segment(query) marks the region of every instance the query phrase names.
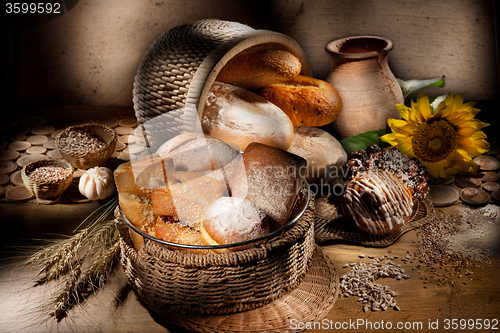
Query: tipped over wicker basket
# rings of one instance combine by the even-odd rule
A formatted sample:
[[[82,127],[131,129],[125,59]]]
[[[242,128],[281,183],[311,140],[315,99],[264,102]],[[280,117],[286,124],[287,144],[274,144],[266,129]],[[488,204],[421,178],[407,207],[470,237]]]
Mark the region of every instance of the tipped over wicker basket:
[[[77,168],[86,170],[96,166],[100,166],[110,158],[116,146],[116,134],[114,130],[102,124],[83,124],[68,127],[57,136],[55,140],[57,149],[63,158]],[[99,138],[105,142],[104,146],[98,149],[88,150],[75,150],[70,147],[62,145],[61,139],[68,135],[72,132],[78,132],[86,134],[93,137]]]
[[[311,303],[307,301],[293,304],[298,318],[305,320],[318,319],[330,310],[336,300],[335,287],[339,285],[331,269],[311,269],[313,253],[320,251],[314,243],[314,197],[310,202],[301,218],[281,235],[242,251],[221,254],[211,253],[203,255],[181,250],[174,251],[153,240],[144,238],[144,244],[138,252],[130,239],[129,226],[117,215],[117,224],[120,232],[121,258],[129,283],[138,293],[147,306],[160,317],[166,313],[182,313],[202,320],[211,314],[227,314],[223,317],[244,312],[250,313],[259,307],[271,305],[298,287],[308,272],[328,272],[314,282],[322,285],[329,294],[318,295]],[[299,58],[302,64],[301,74],[311,76],[311,70],[305,53],[293,39],[285,35],[265,30],[255,30],[239,23],[208,19],[175,27],[158,38],[145,53],[135,77],[133,96],[135,113],[149,149],[152,153],[166,141],[182,133],[202,132],[199,117],[210,89],[222,67],[233,57],[240,52],[257,45],[270,44],[276,48],[287,50]],[[267,322],[276,322],[279,311],[269,310]],[[199,329],[205,332],[223,332],[231,329],[223,325],[214,329]],[[289,331],[289,323],[282,322],[281,328],[272,331]],[[325,266],[334,267],[329,261]]]
[[[35,197],[39,199],[51,199],[56,198],[64,193],[71,183],[73,179],[73,173],[74,171],[73,166],[64,160],[40,160],[29,163],[22,168],[21,175],[24,184]],[[47,166],[63,167],[67,172],[67,176],[60,180],[56,180],[38,181],[30,177],[30,174],[36,169],[42,167],[49,167]]]

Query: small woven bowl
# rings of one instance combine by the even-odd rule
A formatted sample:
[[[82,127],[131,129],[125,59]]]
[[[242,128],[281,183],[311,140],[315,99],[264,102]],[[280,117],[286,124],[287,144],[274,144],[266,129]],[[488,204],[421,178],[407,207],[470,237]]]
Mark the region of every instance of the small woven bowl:
[[[72,182],[74,169],[71,164],[64,160],[54,160],[51,159],[47,160],[40,160],[29,163],[22,168],[21,175],[24,184],[35,197],[39,199],[51,199],[56,198],[63,194]],[[37,181],[31,178],[30,175],[34,170],[44,166],[59,166],[68,171],[68,175],[64,179],[57,181]]]
[[[85,170],[101,165],[109,159],[113,152],[116,144],[116,134],[114,130],[102,124],[85,124],[81,125],[76,125],[68,127],[57,136],[55,140],[57,149],[62,157],[67,161],[71,163],[74,167]],[[72,148],[62,146],[61,139],[71,133],[69,132],[84,132],[90,135],[102,139],[105,143],[104,147],[98,149],[86,151],[77,151],[70,149]]]

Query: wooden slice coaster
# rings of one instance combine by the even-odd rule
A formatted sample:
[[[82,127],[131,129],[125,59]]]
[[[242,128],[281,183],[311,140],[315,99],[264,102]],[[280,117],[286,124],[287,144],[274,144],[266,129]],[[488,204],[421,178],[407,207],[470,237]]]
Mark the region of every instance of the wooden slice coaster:
[[[120,135],[127,135],[132,133],[134,129],[130,127],[118,127],[114,129],[117,134]]]
[[[20,186],[25,186],[24,182],[23,182],[21,174],[21,170],[17,170],[19,171],[16,171],[10,175],[10,181],[13,185]]]
[[[119,126],[124,127],[136,127],[138,123],[136,118],[128,118],[127,119],[123,119],[119,121]]]
[[[45,154],[47,150],[47,149],[42,146],[32,146],[26,150],[26,153],[33,155],[34,154]]]
[[[33,128],[31,131],[32,134],[37,135],[50,135],[55,131],[55,127],[51,126],[40,126]]]
[[[47,149],[57,149],[56,146],[55,140],[53,139],[50,140],[43,144],[43,147]]]
[[[463,188],[460,194],[460,198],[464,203],[475,206],[487,204],[490,198],[490,195],[480,188]]]
[[[102,117],[104,118],[97,119],[95,122],[99,124],[101,124],[107,126],[111,128],[116,128],[119,124],[119,123],[118,119],[111,117]]]
[[[12,116],[12,115],[10,116],[5,116],[0,119],[0,123],[4,124],[10,127],[10,126],[14,126],[19,124],[20,122],[20,118],[16,116]]]
[[[18,141],[24,141],[29,137],[25,134],[15,134],[9,137],[9,141],[13,142]]]
[[[130,135],[120,135],[119,137],[118,135],[118,140],[116,141],[121,142],[125,144],[128,144],[129,142],[129,140],[133,140],[134,136]]]
[[[9,176],[7,174],[1,173],[0,174],[0,186],[3,186],[8,184],[10,180]]]
[[[31,199],[35,197],[34,196],[24,185],[22,186],[15,186],[7,190],[5,194],[6,199],[14,201],[26,201]]]
[[[491,195],[491,198],[497,203],[499,203],[500,201],[500,190],[496,190],[498,191],[494,191]]]
[[[124,143],[120,141],[117,141],[115,147],[115,151],[121,151],[127,147],[128,146]]]
[[[18,151],[12,150],[1,150],[0,153],[0,160],[7,161],[13,161],[19,158],[20,154]]]
[[[2,186],[0,186],[0,198],[4,198],[6,191],[6,189]]]
[[[480,186],[482,182],[480,178],[475,178],[469,177],[462,175],[461,175],[456,178],[455,185],[456,185],[461,188],[472,187],[478,187]]]
[[[123,161],[130,161],[130,157],[131,158],[129,154],[122,151],[122,152],[119,153],[116,158]]]
[[[439,179],[432,181],[437,185],[450,185],[454,183],[456,179],[454,175],[447,175],[447,177],[443,179],[444,178],[439,178]]]
[[[79,192],[78,185],[73,183],[67,189],[65,193],[69,200],[70,200],[75,203],[85,203],[93,201],[89,199],[84,196]]]
[[[30,116],[32,117],[27,117],[22,120],[21,123],[23,125],[29,127],[35,127],[44,125],[45,121],[45,118],[38,116]]]
[[[13,134],[24,134],[26,135],[30,133],[31,131],[30,127],[19,125],[15,126],[14,126],[10,128],[9,127],[9,132],[11,132]]]
[[[426,197],[432,202],[434,206],[449,206],[455,204],[459,199],[459,192],[451,186],[439,185],[429,185],[429,191]]]
[[[27,155],[20,157],[17,161],[17,165],[22,168],[25,165],[31,162],[48,159],[50,158],[46,155],[36,154],[33,155]]]
[[[489,149],[485,154],[490,155],[496,155],[500,153],[500,147],[497,145],[491,145]]]
[[[129,145],[128,146],[124,151],[128,150],[128,153],[131,154],[138,154],[144,151],[147,148],[143,145],[133,144]]]
[[[62,157],[59,152],[58,150],[51,150],[47,151],[46,155],[51,159],[62,159]]]
[[[482,188],[487,192],[491,193],[500,189],[500,184],[497,182],[485,182],[484,184],[483,182]]]
[[[31,145],[36,146],[38,145],[41,146],[47,142],[49,140],[47,136],[43,135],[36,135],[28,137],[26,141],[30,143]]]
[[[486,182],[496,182],[500,179],[500,175],[498,173],[491,171],[486,171],[482,173],[481,181]]]
[[[3,140],[0,140],[0,150],[4,150],[7,146],[7,142]]]
[[[477,164],[478,164],[481,170],[486,171],[492,171],[496,170],[500,168],[500,161],[494,157],[493,156],[485,155],[481,155],[476,157],[472,160]]]
[[[78,184],[81,177],[88,170],[76,169],[73,174],[73,183],[77,183]]]
[[[67,126],[73,126],[77,125],[90,124],[94,123],[94,120],[86,118],[81,118],[77,119],[72,119],[67,122]]]
[[[31,143],[30,143],[26,141],[15,141],[9,144],[9,149],[21,152],[31,147]]]
[[[16,163],[12,161],[6,161],[0,160],[0,174],[9,174],[17,169],[17,167],[18,167]]]
[[[55,130],[51,135],[51,136],[54,140],[59,134],[65,130],[66,129],[57,129],[59,130]]]

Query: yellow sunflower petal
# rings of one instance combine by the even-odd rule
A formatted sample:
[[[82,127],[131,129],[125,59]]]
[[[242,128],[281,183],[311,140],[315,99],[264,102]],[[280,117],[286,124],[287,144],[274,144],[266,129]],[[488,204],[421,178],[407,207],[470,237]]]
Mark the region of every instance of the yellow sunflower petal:
[[[410,108],[402,104],[396,104],[396,109],[397,107],[398,111],[402,117],[404,119],[408,121],[409,119]]]
[[[422,121],[425,121],[429,119],[432,115],[432,111],[429,102],[428,96],[425,94],[420,94],[417,99],[417,103],[422,119]]]
[[[393,132],[397,132],[403,134],[411,135],[411,134],[417,127],[414,125],[406,121],[401,119],[397,119],[389,118],[387,121],[388,125],[392,130]]]

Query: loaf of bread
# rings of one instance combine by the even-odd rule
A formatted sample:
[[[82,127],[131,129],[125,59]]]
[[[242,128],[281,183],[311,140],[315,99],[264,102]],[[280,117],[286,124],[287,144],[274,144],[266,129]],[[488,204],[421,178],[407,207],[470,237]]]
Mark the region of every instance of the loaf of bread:
[[[206,173],[219,169],[229,163],[238,156],[239,152],[235,150],[229,145],[213,137],[199,133],[185,133],[177,136],[164,143],[157,151],[158,156],[165,158],[172,158],[174,169],[177,171],[181,170],[185,171]]]
[[[303,157],[307,162],[307,171],[305,177],[310,184],[316,186],[311,186],[311,190],[320,192],[321,188],[329,184],[336,179],[342,179],[342,172],[341,168],[347,163],[347,154],[338,140],[324,130],[314,127],[295,127],[293,140],[288,152]]]
[[[252,202],[262,209],[271,220],[271,230],[284,226],[287,223],[297,195],[302,185],[306,169],[306,160],[301,157],[275,147],[268,146],[258,143],[250,143],[243,155],[231,184],[232,192],[233,197],[243,198]]]
[[[210,89],[201,119],[202,128],[204,133],[226,142],[235,143],[243,152],[252,141],[287,150],[291,143],[293,138],[293,126],[287,115],[278,107],[251,91],[228,84],[215,82]]]
[[[288,51],[277,49],[263,49],[258,47],[254,47],[246,50],[238,54],[226,63],[219,73],[216,79],[218,81],[231,84],[249,89],[256,89],[270,84],[289,80],[300,74],[302,68],[300,60],[294,55]]]
[[[400,229],[409,219],[412,213],[412,196],[410,191],[406,185],[389,171],[378,169],[365,172],[361,172],[351,179],[342,197],[342,210],[345,217],[354,224],[357,229],[370,234],[379,235],[390,233]]]
[[[201,236],[205,243],[209,245],[225,245],[243,242],[267,235],[269,232],[269,225],[267,216],[261,209],[251,202],[237,197],[222,197],[207,208],[205,215],[205,219],[200,226]],[[246,247],[239,246],[239,247],[228,249],[217,249],[213,251],[222,253],[234,250],[240,250]]]
[[[293,126],[322,126],[333,122],[340,114],[343,108],[343,101],[337,90],[328,82],[306,76],[300,75],[288,81],[272,84],[259,89],[258,94],[279,107],[288,115],[292,122]]]

